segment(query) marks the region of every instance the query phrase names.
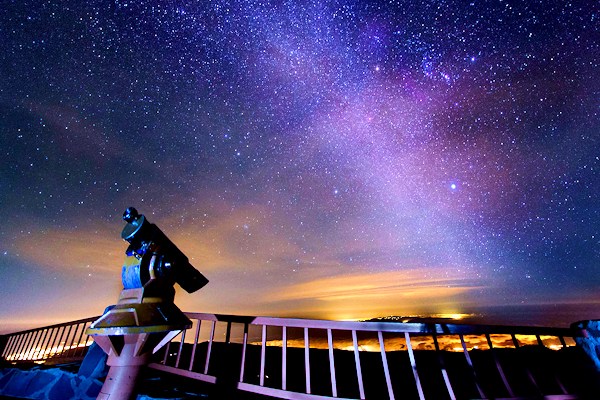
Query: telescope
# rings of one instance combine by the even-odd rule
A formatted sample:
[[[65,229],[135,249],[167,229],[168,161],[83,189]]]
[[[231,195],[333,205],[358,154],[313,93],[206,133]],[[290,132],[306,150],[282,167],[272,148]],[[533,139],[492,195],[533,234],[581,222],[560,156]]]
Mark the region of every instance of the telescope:
[[[152,355],[180,333],[192,326],[192,322],[174,303],[175,290],[173,285],[177,284],[190,294],[207,285],[208,279],[192,266],[185,255],[156,225],[151,223],[134,208],[130,207],[123,213],[123,219],[126,223],[121,234],[122,239],[129,243],[121,274],[123,287],[117,304],[108,308],[102,316],[92,323],[86,331],[108,356],[106,364],[111,367],[98,398],[100,400],[130,400],[134,393],[135,382],[143,366],[149,363]]]
[[[130,207],[123,213],[123,220],[127,222],[121,233],[121,237],[130,244],[125,252],[128,257],[134,257],[134,259],[126,260],[122,274],[122,281],[125,289],[144,287],[149,283],[159,286],[158,288],[152,288],[152,292],[166,289],[176,283],[189,293],[193,293],[206,285],[208,281],[200,272],[191,265],[188,259],[177,247],[156,225],[151,223],[134,208]]]

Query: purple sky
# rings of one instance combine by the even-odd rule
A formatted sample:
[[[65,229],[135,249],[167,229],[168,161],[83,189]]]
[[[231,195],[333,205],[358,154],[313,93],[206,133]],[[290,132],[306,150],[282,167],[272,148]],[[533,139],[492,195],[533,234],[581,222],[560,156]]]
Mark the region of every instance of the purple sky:
[[[0,17],[0,219],[0,331],[96,315],[117,300],[125,243],[120,240],[122,210],[132,205],[158,225],[211,281],[197,294],[179,293],[176,304],[187,311],[344,319],[436,313],[480,313],[489,321],[562,325],[584,318],[599,318],[600,286],[600,92],[599,3],[554,1],[278,2],[269,6],[251,1],[185,3],[172,1],[132,3],[122,1],[10,2]]]

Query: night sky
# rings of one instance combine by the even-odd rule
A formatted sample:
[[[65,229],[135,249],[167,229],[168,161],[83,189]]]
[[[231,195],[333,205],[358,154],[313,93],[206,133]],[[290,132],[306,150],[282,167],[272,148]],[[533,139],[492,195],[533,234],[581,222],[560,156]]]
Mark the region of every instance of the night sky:
[[[178,289],[176,302],[184,311],[336,319],[355,319],[394,315],[475,313],[489,323],[566,325],[582,318],[600,318],[600,4],[596,1],[284,1],[1,1],[0,19],[0,332],[97,315],[117,300],[126,243],[120,239],[124,208],[134,206],[167,234],[211,282],[193,295]]]

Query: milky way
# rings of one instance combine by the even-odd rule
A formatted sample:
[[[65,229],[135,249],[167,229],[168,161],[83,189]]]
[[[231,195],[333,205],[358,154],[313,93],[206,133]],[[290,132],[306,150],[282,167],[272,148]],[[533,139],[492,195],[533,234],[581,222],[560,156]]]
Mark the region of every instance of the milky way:
[[[318,2],[276,1],[127,2],[121,1],[5,2],[0,20],[0,219],[0,323],[7,328],[95,315],[117,299],[124,245],[120,240],[121,212],[134,205],[167,233],[211,281],[200,293],[178,295],[178,304],[189,311],[346,319],[433,313],[480,313],[493,322],[567,324],[579,318],[598,318],[600,297],[600,66],[599,6],[597,2],[533,1]]]

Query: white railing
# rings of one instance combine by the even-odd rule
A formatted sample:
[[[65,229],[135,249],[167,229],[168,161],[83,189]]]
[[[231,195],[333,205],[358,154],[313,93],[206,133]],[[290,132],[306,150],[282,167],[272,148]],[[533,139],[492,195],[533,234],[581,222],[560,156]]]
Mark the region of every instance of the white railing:
[[[376,398],[454,399],[459,398],[514,398],[523,397],[563,399],[577,398],[570,393],[571,379],[566,382],[562,375],[569,376],[562,361],[561,350],[575,346],[571,329],[477,325],[332,321],[259,317],[243,317],[196,313],[185,313],[193,322],[193,327],[170,343],[152,368],[211,383],[221,380],[234,384],[239,390],[287,399]]]
[[[88,347],[94,341],[84,332],[97,317],[91,317],[84,319],[18,332],[0,337],[0,357],[10,363],[26,362],[38,362],[36,363],[75,361],[82,359],[85,355]]]
[[[196,313],[185,313],[193,322],[192,328],[177,336],[159,352],[150,367],[212,384],[220,383],[238,390],[287,399],[396,399],[529,398],[574,399],[586,384],[577,378],[582,370],[583,351],[575,347],[573,336],[581,334],[571,329],[434,323],[358,322],[236,316]],[[96,317],[0,336],[0,356],[7,363],[55,363],[82,360],[92,340],[84,332]]]

